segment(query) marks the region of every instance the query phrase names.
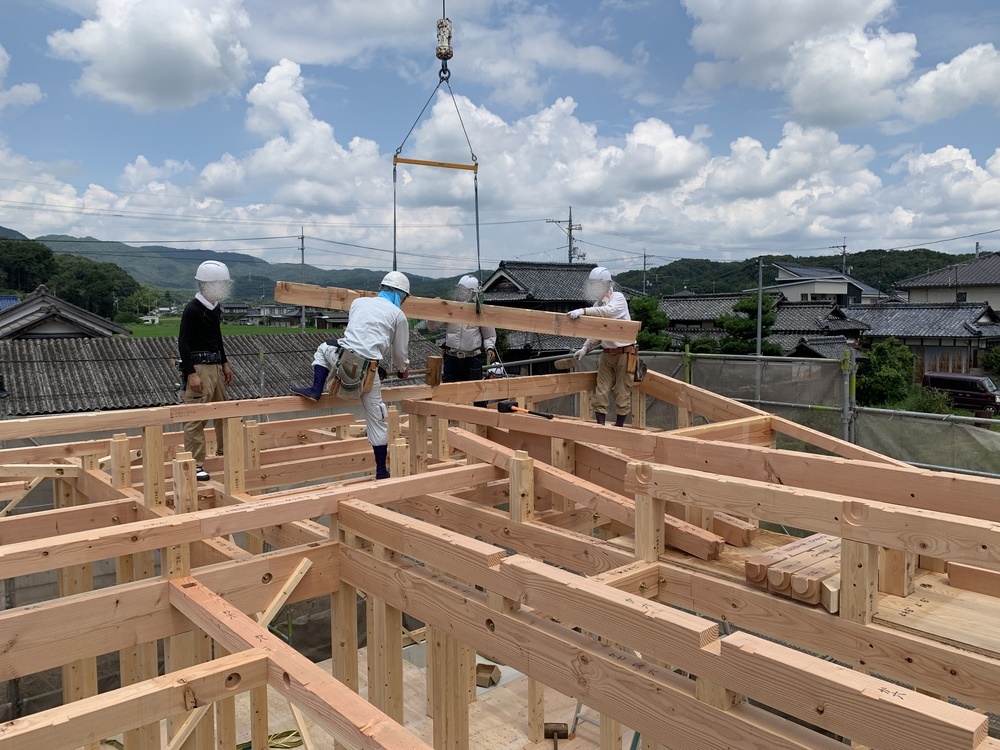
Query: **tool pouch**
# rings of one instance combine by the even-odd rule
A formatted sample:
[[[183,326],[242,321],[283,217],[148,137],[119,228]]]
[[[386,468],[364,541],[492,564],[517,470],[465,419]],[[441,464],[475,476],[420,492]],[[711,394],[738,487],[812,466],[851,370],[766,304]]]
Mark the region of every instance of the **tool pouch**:
[[[369,392],[374,381],[375,368],[374,363],[361,357],[349,349],[340,349],[336,367],[334,381],[330,388],[331,393],[347,400],[359,400],[362,394]]]
[[[646,365],[639,357],[637,351],[633,351],[628,354],[627,370],[633,377],[633,382],[642,382],[647,369]]]

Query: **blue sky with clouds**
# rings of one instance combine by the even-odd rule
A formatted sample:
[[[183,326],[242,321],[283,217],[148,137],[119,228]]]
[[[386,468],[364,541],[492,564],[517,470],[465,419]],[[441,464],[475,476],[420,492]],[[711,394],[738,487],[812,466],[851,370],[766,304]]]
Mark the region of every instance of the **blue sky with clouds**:
[[[652,266],[677,258],[743,259],[765,253],[826,254],[846,240],[848,251],[924,245],[951,252],[970,252],[978,238],[986,251],[1000,251],[1000,86],[1000,6],[989,0],[840,0],[830,3],[783,0],[446,0],[454,28],[451,84],[461,116],[443,87],[404,146],[404,157],[468,162],[463,123],[478,158],[482,264],[488,268],[502,259],[565,260],[565,235],[550,219],[565,219],[570,205],[585,258],[618,270],[641,266],[644,249]],[[324,267],[390,267],[393,238],[392,156],[438,82],[435,28],[441,0],[5,0],[0,5],[0,223],[31,236],[59,233],[135,243],[238,249],[274,261],[299,259],[297,234],[306,234],[306,261]],[[399,268],[426,275],[448,275],[475,269],[473,180],[468,172],[401,165],[397,185]]]

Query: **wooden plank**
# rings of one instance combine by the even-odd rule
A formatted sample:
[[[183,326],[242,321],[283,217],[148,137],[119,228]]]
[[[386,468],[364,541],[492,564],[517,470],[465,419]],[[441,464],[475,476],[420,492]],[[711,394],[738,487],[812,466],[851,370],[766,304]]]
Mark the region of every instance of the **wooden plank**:
[[[26,479],[30,480],[38,477],[47,478],[71,478],[76,476],[79,471],[77,467],[66,464],[22,464],[18,465],[9,464],[0,466],[0,480],[21,479]]]
[[[724,539],[727,544],[737,547],[748,547],[751,543],[760,533],[759,528],[752,523],[743,520],[726,513],[715,511],[711,520],[711,531]]]
[[[537,461],[534,466],[537,485],[564,497],[572,499],[575,503],[592,508],[600,513],[634,528],[635,524],[634,502],[628,498],[582,480],[578,477]],[[669,516],[665,516],[665,539],[668,544],[705,559],[717,558],[725,544],[721,537]],[[452,428],[449,432],[449,440],[457,448],[487,461],[503,469],[508,469],[515,452],[466,432]]]
[[[791,584],[792,576],[816,565],[825,563],[835,558],[839,568],[841,542],[839,538],[832,537],[817,547],[794,554],[782,561],[768,567],[767,574],[767,589],[773,593],[777,593],[786,596],[791,596]]]
[[[83,744],[99,744],[102,739],[139,727],[142,723],[188,711],[195,705],[207,704],[259,684],[267,684],[267,653],[261,649],[250,649],[208,663],[162,676],[83,700],[0,724],[0,746],[7,750],[71,750]]]
[[[0,518],[0,546],[46,538],[66,533],[76,533],[121,524],[133,523],[143,518],[136,501],[130,499],[87,504]]]
[[[11,577],[49,569],[55,565],[80,564],[114,556],[190,542],[288,522],[302,518],[312,518],[336,511],[339,500],[357,496],[357,490],[351,486],[331,488],[322,486],[306,492],[299,492],[286,496],[275,494],[250,504],[202,510],[170,518],[160,518],[96,530],[64,535],[58,538],[11,544],[0,548],[0,576]],[[493,465],[449,468],[413,477],[394,478],[370,484],[365,490],[367,501],[383,504],[413,494],[446,491],[496,479],[499,475]]]
[[[677,436],[691,437],[700,439],[766,446],[770,446],[775,434],[770,425],[771,415],[766,416],[751,416],[689,427],[674,429],[671,434]]]
[[[1000,572],[954,563],[948,563],[947,568],[948,580],[954,588],[972,591],[1000,598]]]
[[[431,750],[429,746],[416,738],[326,672],[192,578],[170,581],[170,603],[232,651],[248,648],[252,642],[269,650],[269,685],[307,712],[338,740],[349,746],[366,749],[383,748],[387,750]]]
[[[628,321],[588,316],[571,319],[566,314],[493,305],[480,305],[433,298],[434,299],[409,296],[400,308],[409,318],[470,325],[488,325],[498,328],[581,338],[594,338],[625,341],[633,341],[641,326],[640,321]],[[366,292],[281,281],[275,285],[275,300],[337,310],[348,310],[352,302],[359,297],[374,297],[378,292]]]
[[[880,502],[750,480],[737,480],[710,473],[637,462],[629,466],[625,487],[631,492],[651,494],[707,508],[720,508],[732,514],[780,523],[880,546],[894,547],[994,569],[1000,568],[1000,527],[990,522],[951,514],[911,509]],[[899,534],[900,524],[906,524],[907,534]]]
[[[839,608],[839,591],[840,559],[839,554],[827,558],[807,567],[792,573],[790,583],[790,594],[793,599],[812,604],[818,604],[823,603],[829,611],[836,612]],[[824,601],[824,591],[832,592],[832,588],[824,588],[825,581],[837,576],[838,598],[836,607],[831,600]]]

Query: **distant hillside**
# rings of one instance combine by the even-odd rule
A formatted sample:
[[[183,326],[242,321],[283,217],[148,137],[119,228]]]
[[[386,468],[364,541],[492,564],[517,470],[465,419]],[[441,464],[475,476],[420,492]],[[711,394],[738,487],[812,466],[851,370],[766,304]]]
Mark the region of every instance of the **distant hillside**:
[[[697,294],[730,293],[756,288],[758,278],[757,258],[742,261],[726,262],[696,259],[681,259],[664,266],[650,268],[646,270],[647,292],[655,296],[666,296],[686,289]],[[953,255],[921,248],[909,250],[868,250],[847,256],[848,276],[886,292],[903,279],[968,260],[972,254]],[[765,286],[775,282],[778,273],[773,263],[790,262],[805,266],[842,270],[843,260],[840,255],[800,257],[777,255],[764,257],[763,278]],[[637,290],[642,289],[643,272],[639,270],[616,274],[618,284]]]
[[[376,287],[387,270],[353,269],[320,269],[310,265],[282,263],[272,264],[249,254],[190,248],[173,248],[161,246],[134,247],[123,243],[101,241],[93,238],[78,238],[62,235],[40,236],[37,241],[50,247],[54,253],[79,255],[96,261],[116,263],[140,283],[173,291],[191,291],[195,290],[194,274],[201,261],[212,259],[227,263],[234,280],[234,299],[250,301],[268,300],[272,298],[275,281],[282,280],[348,288],[371,289]],[[433,278],[408,274],[414,295],[432,297],[450,294],[459,277]]]
[[[24,235],[14,230],[4,227],[0,226],[0,238],[5,239],[21,239],[25,240],[29,239]]]

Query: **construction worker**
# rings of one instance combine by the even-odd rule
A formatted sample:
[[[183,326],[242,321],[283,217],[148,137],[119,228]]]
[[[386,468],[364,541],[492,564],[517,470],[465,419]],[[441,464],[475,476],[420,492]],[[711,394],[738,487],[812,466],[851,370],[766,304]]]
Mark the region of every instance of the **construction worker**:
[[[390,353],[399,378],[408,379],[409,324],[400,306],[410,293],[410,285],[406,275],[393,270],[382,279],[377,297],[359,297],[350,306],[348,323],[342,338],[321,343],[313,359],[314,381],[310,388],[292,388],[291,392],[315,401],[322,396],[327,378],[332,371],[338,382],[337,395],[349,399],[360,399],[366,422],[368,440],[372,446],[376,464],[376,479],[390,478],[387,463],[388,428],[386,407],[381,398],[381,383],[378,371],[380,362]]]
[[[231,294],[232,282],[227,266],[219,261],[209,260],[200,264],[195,275],[199,291],[182,312],[178,341],[181,371],[185,383],[184,404],[217,402],[227,400],[226,386],[232,383],[234,374],[227,360],[221,329],[222,313],[220,303]],[[206,419],[184,423],[184,449],[192,454],[197,466],[196,478],[202,482],[211,478],[204,468],[206,453],[204,430]],[[224,441],[222,421],[212,420],[216,435],[217,455],[223,455]]]
[[[615,426],[622,427],[631,407],[631,392],[637,359],[637,343],[592,339],[585,340],[584,345],[573,354],[578,361],[598,346],[602,347],[598,368],[597,383],[592,401],[597,424],[605,424],[613,396],[615,415]],[[597,300],[593,306],[570,311],[566,314],[574,320],[584,315],[631,321],[627,300],[621,292],[615,290],[611,274],[607,268],[598,266],[591,270],[585,286],[585,297]]]
[[[496,331],[493,327],[452,323],[446,324],[436,321],[426,321],[427,330],[434,332],[445,326],[444,358],[443,360],[442,383],[476,381],[483,379],[483,367],[482,354],[486,354],[487,364],[492,364],[496,357]],[[458,281],[455,292],[455,300],[461,302],[474,302],[480,291],[479,281],[473,275],[465,275]],[[486,406],[488,402],[475,402],[476,406]]]

